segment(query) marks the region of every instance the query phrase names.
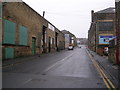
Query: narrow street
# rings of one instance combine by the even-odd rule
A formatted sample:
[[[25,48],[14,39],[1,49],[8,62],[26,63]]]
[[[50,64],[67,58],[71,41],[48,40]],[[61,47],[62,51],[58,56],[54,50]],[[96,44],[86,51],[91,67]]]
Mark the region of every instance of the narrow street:
[[[103,89],[116,90],[120,88],[120,26],[120,0],[98,0],[88,1],[76,0],[78,1],[70,0],[36,0],[0,0],[0,19],[1,23],[0,40],[0,59],[1,81],[0,88],[5,89],[16,89],[20,88],[24,89],[55,88],[76,88],[80,89],[85,88]]]
[[[16,64],[12,66],[4,67],[3,68],[3,88],[107,88],[101,77],[94,66],[93,63],[88,54],[85,46],[82,46],[82,48],[76,48],[73,50],[66,50],[49,54],[45,54],[39,57],[37,56],[32,60],[28,60],[28,61]]]

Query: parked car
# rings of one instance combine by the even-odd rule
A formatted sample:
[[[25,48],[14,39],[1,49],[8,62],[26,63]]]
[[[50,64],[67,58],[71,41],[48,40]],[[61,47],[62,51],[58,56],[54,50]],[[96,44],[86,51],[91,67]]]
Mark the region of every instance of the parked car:
[[[78,44],[78,48],[81,48],[80,44],[79,46]]]
[[[108,56],[108,47],[105,47],[103,52],[104,54],[104,55]]]
[[[68,48],[68,50],[73,50],[75,48],[71,45],[69,45]]]

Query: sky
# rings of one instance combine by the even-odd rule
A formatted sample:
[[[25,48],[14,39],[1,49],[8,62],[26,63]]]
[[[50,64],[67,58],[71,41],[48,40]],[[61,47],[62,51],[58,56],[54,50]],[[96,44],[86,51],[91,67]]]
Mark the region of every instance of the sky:
[[[95,12],[111,7],[115,7],[115,1],[113,0],[22,0],[26,3],[41,15],[43,15],[43,11],[45,11],[45,18],[58,28],[60,30],[67,30],[74,34],[77,38],[87,38],[88,36],[88,31],[90,27],[91,21],[91,10],[94,10]]]

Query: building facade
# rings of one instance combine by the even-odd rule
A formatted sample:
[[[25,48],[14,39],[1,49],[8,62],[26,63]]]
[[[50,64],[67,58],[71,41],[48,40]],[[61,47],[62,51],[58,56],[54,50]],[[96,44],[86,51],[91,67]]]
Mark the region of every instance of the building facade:
[[[61,31],[56,28],[56,34],[55,39],[56,37],[55,41],[56,39],[55,44],[55,46],[57,51],[64,50],[65,48],[65,39],[64,35]]]
[[[88,43],[87,44],[88,40],[87,38],[77,38],[78,41],[80,45],[87,45]]]
[[[88,41],[90,42],[88,42],[89,46],[90,49],[97,52],[98,54],[103,55],[103,52],[104,48],[109,46],[109,40],[113,39],[115,36],[115,8],[109,8],[96,12],[92,11],[92,20],[89,32],[88,33],[88,39],[89,37]]]
[[[93,19],[94,19],[93,15],[94,17],[94,11],[91,11],[92,18],[91,16],[92,19],[89,31],[88,32],[88,48],[92,50],[92,51],[96,51],[96,25]]]
[[[115,2],[116,8],[116,35],[117,41],[116,54],[116,63],[119,64],[120,64],[120,0],[116,0],[116,4]]]
[[[62,30],[62,33],[64,33],[65,41],[65,48],[68,48],[69,45],[73,45],[74,47],[77,46],[77,39],[74,34],[73,34],[66,30]]]
[[[36,55],[44,53],[53,52],[57,50],[57,49],[58,41],[60,41],[64,42],[65,41],[63,36],[62,34],[61,36],[62,32],[58,32],[58,35],[60,36],[56,36],[56,33],[58,29],[56,29],[56,27],[44,18],[29,6],[26,3],[22,2],[5,2],[7,3],[2,3],[2,12],[3,10],[2,17],[2,55],[3,59],[10,59],[23,56]],[[60,40],[56,40],[57,39],[58,39],[61,38]],[[57,45],[55,45],[56,43]]]

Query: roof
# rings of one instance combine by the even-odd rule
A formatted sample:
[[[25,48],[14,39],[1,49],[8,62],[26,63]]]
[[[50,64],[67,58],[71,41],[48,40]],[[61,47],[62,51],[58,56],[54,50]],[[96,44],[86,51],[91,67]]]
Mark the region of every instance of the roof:
[[[25,2],[21,2],[27,6],[29,7],[27,8],[29,8],[39,16],[45,20],[46,22],[50,24],[56,28],[60,31],[58,28],[49,21],[42,16],[36,11]]]
[[[75,35],[70,32],[66,30],[62,30],[62,33],[65,34],[70,34],[74,36],[75,38]]]
[[[66,30],[62,30],[62,32],[65,34],[70,32]]]
[[[103,10],[101,10],[95,13],[115,13],[115,8],[113,7],[108,8]]]

